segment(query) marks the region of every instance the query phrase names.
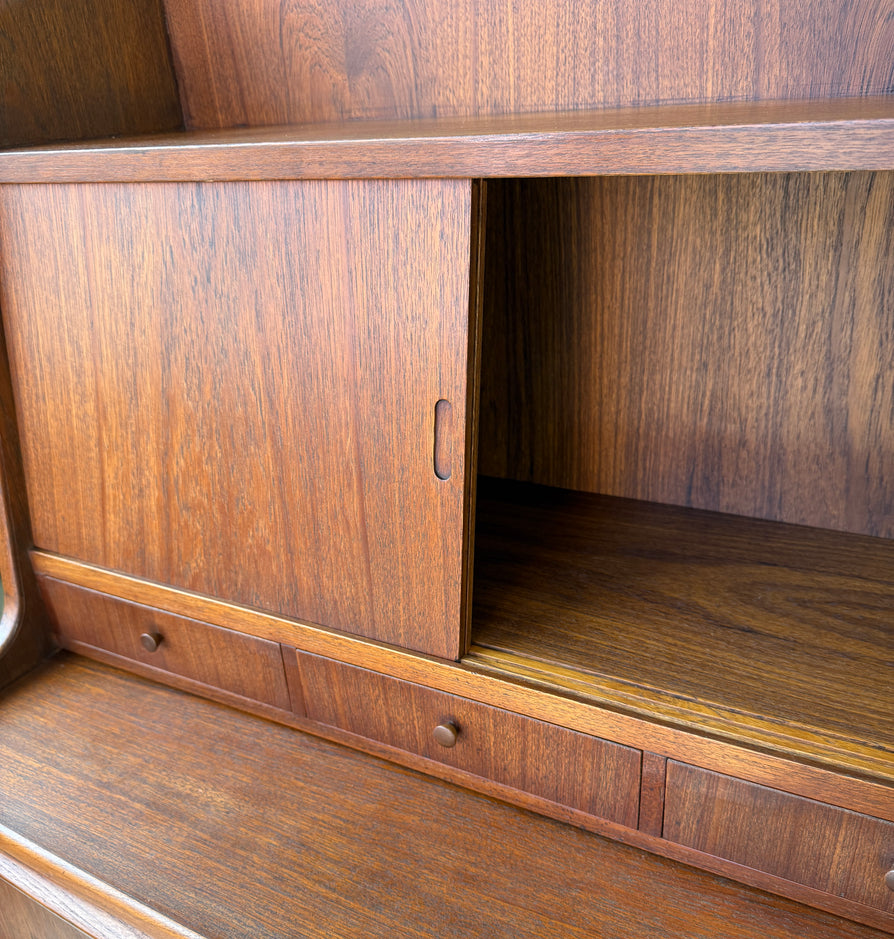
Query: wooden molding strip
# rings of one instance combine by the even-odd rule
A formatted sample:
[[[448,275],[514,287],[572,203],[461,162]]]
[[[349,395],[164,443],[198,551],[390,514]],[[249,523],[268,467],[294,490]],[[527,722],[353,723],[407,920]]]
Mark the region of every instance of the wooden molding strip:
[[[801,762],[741,745],[755,740],[739,740],[722,739],[707,737],[709,714],[695,733],[617,710],[628,702],[607,700],[598,704],[563,695],[561,689],[539,687],[514,675],[482,670],[468,664],[441,660],[266,613],[148,581],[42,551],[32,551],[32,562],[38,574],[123,599],[280,643],[291,648],[320,655],[583,732],[778,789],[894,821],[894,790],[883,781],[894,773],[894,767],[879,760],[876,781]],[[853,765],[845,765],[845,772],[854,773]],[[808,751],[804,758],[820,760]]]
[[[348,122],[330,124],[181,133],[0,152],[0,183],[54,182],[264,180],[326,178],[482,177],[836,170],[880,170],[894,167],[894,96],[872,98],[760,103],[752,102],[432,120]]]
[[[96,939],[204,939],[199,934],[179,924],[45,850],[9,828],[0,823],[0,877],[72,925]]]

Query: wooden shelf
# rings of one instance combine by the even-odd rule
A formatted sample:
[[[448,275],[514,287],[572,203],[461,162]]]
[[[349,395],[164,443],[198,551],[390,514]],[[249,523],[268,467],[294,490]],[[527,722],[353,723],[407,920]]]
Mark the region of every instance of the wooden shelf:
[[[665,721],[883,779],[894,779],[894,714],[890,706],[894,542],[803,527],[483,478],[479,483],[472,646],[467,662]]]
[[[0,183],[134,181],[268,180],[310,178],[492,177],[832,170],[876,170],[894,167],[894,96],[872,98],[760,103],[753,102],[391,122],[368,121],[171,134],[14,150],[0,153]]]

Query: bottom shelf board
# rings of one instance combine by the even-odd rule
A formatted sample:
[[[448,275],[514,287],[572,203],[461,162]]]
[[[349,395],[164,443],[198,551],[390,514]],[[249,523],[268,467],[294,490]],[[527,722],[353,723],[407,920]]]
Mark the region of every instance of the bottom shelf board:
[[[891,706],[894,591],[894,541],[481,477],[478,491],[471,651],[464,661],[664,720],[877,777],[894,779],[894,710]]]

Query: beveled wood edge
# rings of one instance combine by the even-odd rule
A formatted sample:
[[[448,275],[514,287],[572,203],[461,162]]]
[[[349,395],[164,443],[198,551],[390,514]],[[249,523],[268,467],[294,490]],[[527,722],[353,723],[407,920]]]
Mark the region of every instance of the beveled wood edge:
[[[577,175],[883,169],[894,167],[894,95],[805,101],[741,102],[406,121],[364,121],[212,131],[196,131],[4,151],[0,153],[0,183],[131,181],[185,181],[338,178],[556,176]]]
[[[3,586],[2,614],[0,618],[0,688],[12,682],[38,664],[51,650],[49,629],[27,553],[32,541],[23,467],[21,457],[17,419],[4,328],[0,321],[0,541],[0,580]]]
[[[513,676],[436,658],[262,612],[105,569],[35,549],[30,556],[38,574],[128,601],[145,605],[279,643],[293,649],[316,654],[585,733],[780,790],[894,822],[894,791],[882,774],[873,779],[859,776],[849,767],[844,776],[835,768],[755,749],[752,741],[730,741],[680,728],[570,697],[559,689],[542,687]]]
[[[894,916],[868,906],[666,840],[661,837],[592,815],[463,770],[324,724],[304,718],[292,717],[284,722],[295,728],[473,791],[610,839],[732,880],[886,932],[894,933]]]
[[[206,939],[200,935],[51,853],[4,825],[0,823],[0,876],[35,901],[70,924],[97,939]]]
[[[487,196],[487,181],[481,179],[472,181],[472,198],[470,252],[469,301],[466,397],[465,459],[462,584],[460,605],[461,615],[459,659],[467,654],[472,642],[472,612],[474,569],[474,544],[477,479],[480,397],[481,345]]]
[[[865,772],[894,782],[894,758],[886,751],[866,745],[859,741],[791,721],[776,720],[770,715],[760,715],[674,695],[659,689],[549,664],[521,655],[473,645],[464,660],[465,664],[475,665],[491,673],[524,680],[541,687],[568,694],[596,705],[609,704],[643,715],[657,715],[696,731],[703,730],[750,742],[754,745],[789,753],[794,753],[838,767],[846,772]]]

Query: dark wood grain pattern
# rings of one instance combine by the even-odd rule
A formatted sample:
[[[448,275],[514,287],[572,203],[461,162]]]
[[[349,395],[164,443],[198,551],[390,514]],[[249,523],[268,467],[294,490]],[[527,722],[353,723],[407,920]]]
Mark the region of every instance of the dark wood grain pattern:
[[[0,148],[37,144],[49,141],[165,131],[181,126],[182,118],[166,34],[161,0],[27,0],[1,0],[0,13]]]
[[[714,855],[724,857],[894,914],[894,893],[885,886],[885,874],[894,867],[894,824],[832,807],[671,761],[668,766],[664,837]]]
[[[35,543],[42,548],[158,581],[451,658],[461,654],[461,591],[466,475],[464,462],[471,228],[469,181],[6,188],[1,207],[3,309],[9,334]],[[452,403],[453,471],[447,481],[436,478],[432,461],[434,405],[441,398]]]
[[[641,755],[638,751],[457,697],[315,656],[297,654],[308,718],[462,769],[473,774],[632,828],[637,826]],[[455,747],[439,746],[433,734],[437,725],[453,724],[457,732]]]
[[[48,623],[37,587],[28,552],[33,543],[20,446],[20,441],[4,330],[0,325],[0,609],[0,687],[6,685],[36,665],[51,649]]]
[[[5,881],[0,880],[0,935],[9,939],[87,939],[88,934],[72,926]]]
[[[280,646],[275,643],[135,604],[41,577],[40,587],[61,645],[65,646],[73,642],[108,651],[151,667],[176,674],[285,711],[291,708]],[[157,649],[149,652],[140,642],[144,634],[159,636]]]
[[[638,829],[649,834],[661,836],[663,829],[663,822],[667,758],[661,755],[645,751],[642,756],[641,790]]]
[[[629,706],[708,728],[725,714],[728,731],[756,744],[789,747],[809,758],[821,747],[846,767],[870,769],[891,780],[894,718],[890,705],[891,647],[890,605],[894,542],[555,489],[481,479],[479,487],[472,653],[486,663],[489,649],[527,662],[543,682],[576,678],[575,691],[586,694],[587,686],[626,686]]]
[[[204,0],[167,0],[166,7],[188,126],[203,128],[377,118],[404,118],[562,110],[703,101],[808,98],[887,93],[894,87],[892,9],[889,0],[805,0],[796,11],[781,0],[660,0],[644,6],[612,0],[547,0],[534,4],[514,4],[501,0],[460,0],[452,4],[373,0],[249,0],[235,5]]]
[[[889,537],[894,536],[894,228],[894,174],[826,174],[495,182],[490,185],[482,369],[480,465],[484,473],[621,496]]]
[[[208,937],[347,936],[612,936],[623,939],[663,934],[681,939],[792,939],[868,939],[878,932],[604,840],[229,709],[90,663],[66,657],[0,701],[0,786],[3,824],[123,893]],[[658,894],[643,884],[661,884]]]
[[[530,657],[475,647],[459,664],[278,616],[95,567],[35,550],[31,556],[36,570],[47,576],[159,609],[275,641],[310,652],[589,734],[738,776],[742,778],[894,821],[894,807],[890,799],[891,770],[888,755],[864,747],[842,754],[839,740],[829,741],[816,735],[793,737],[784,725],[762,726],[759,751],[754,749],[754,719],[739,720],[736,714],[671,698],[659,690],[652,699],[644,688],[592,676],[579,670],[549,666]],[[691,733],[692,714],[697,713],[697,725],[711,736]]]
[[[581,175],[890,169],[894,163],[894,96],[809,102],[738,103],[530,115],[380,122],[376,121],[187,133],[0,152],[0,182],[186,181],[351,178],[566,176]]]

